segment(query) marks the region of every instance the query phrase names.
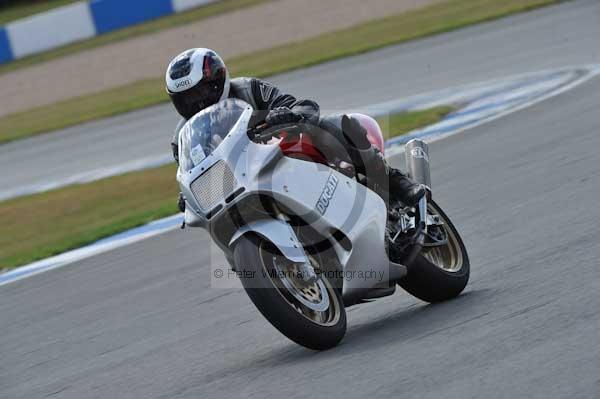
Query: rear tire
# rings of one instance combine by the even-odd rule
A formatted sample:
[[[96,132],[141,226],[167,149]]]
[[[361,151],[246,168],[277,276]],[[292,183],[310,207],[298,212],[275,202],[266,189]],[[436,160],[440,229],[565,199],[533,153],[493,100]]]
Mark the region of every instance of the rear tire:
[[[308,308],[297,300],[284,283],[282,278],[277,277],[276,268],[277,264],[275,259],[281,258],[286,260],[272,244],[263,238],[253,234],[248,234],[240,238],[234,249],[234,262],[244,288],[251,300],[264,317],[276,328],[287,337],[298,344],[313,350],[325,350],[336,346],[344,336],[346,331],[346,314],[340,293],[326,277],[321,275],[318,281],[323,281],[317,288],[322,299],[323,291],[328,295],[329,308],[321,314]],[[310,256],[318,261],[320,256]]]
[[[408,273],[398,284],[413,296],[430,303],[442,302],[456,297],[462,292],[468,283],[470,272],[470,263],[466,249],[460,236],[451,221],[437,204],[432,201],[429,204],[429,210],[437,214],[442,218],[448,237],[448,248],[444,248],[448,258],[455,258],[454,262],[448,262],[448,265],[438,265],[432,260],[437,258],[426,252],[432,250],[428,248],[423,249],[410,266]],[[440,255],[440,264],[442,258]]]

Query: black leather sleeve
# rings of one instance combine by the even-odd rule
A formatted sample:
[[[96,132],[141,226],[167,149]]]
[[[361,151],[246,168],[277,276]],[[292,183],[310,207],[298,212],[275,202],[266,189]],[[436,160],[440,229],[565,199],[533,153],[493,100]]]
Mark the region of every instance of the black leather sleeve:
[[[308,121],[314,124],[318,124],[320,115],[320,109],[318,104],[314,101],[305,99],[299,100],[291,95],[281,93],[279,89],[273,85],[265,81],[258,79],[253,79],[252,84],[252,90],[255,102],[258,107],[257,109],[268,110],[280,107],[287,107],[296,113],[301,115]]]
[[[172,154],[174,159],[177,164],[179,164],[178,150],[179,136],[181,128],[184,126],[187,121],[185,119],[181,119],[178,123],[175,129],[175,130],[171,143]]]

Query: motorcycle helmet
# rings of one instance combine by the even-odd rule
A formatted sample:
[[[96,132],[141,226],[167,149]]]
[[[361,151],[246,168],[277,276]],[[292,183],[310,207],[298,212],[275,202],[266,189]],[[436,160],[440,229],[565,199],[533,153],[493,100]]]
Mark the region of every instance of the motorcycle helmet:
[[[166,70],[166,89],[174,106],[179,114],[187,120],[200,111],[224,99],[228,98],[230,86],[228,71],[223,61],[217,53],[209,49],[203,48],[196,48],[185,51],[173,59]]]

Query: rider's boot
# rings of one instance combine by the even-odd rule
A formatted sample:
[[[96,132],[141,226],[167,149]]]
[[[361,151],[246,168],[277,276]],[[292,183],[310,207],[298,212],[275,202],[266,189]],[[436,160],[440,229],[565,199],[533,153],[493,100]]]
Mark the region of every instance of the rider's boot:
[[[414,182],[399,170],[389,166],[380,152],[372,146],[367,137],[367,133],[364,127],[356,120],[348,116],[344,115],[342,119],[342,131],[349,145],[348,151],[357,171],[366,176],[369,186],[381,195],[384,199],[394,201],[399,200],[406,205],[411,206],[415,206],[426,193],[426,188],[422,185]]]

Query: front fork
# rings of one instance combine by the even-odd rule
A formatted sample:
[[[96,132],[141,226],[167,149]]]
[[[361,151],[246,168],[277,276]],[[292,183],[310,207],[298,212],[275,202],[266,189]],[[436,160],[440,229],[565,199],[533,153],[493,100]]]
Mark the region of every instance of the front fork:
[[[297,263],[299,269],[302,280],[306,283],[310,284],[316,281],[318,277],[313,265],[312,265],[308,256],[307,256],[305,261]],[[272,210],[275,217],[279,220],[289,225],[290,220],[288,216],[280,210],[278,204],[272,201]],[[296,234],[299,244],[302,245],[302,243],[299,239],[298,235]],[[293,229],[290,225],[290,228],[293,232]]]

